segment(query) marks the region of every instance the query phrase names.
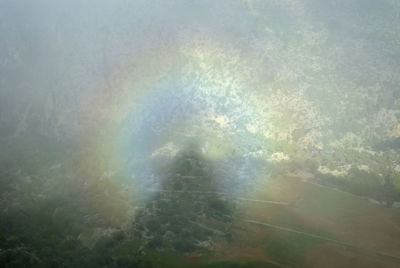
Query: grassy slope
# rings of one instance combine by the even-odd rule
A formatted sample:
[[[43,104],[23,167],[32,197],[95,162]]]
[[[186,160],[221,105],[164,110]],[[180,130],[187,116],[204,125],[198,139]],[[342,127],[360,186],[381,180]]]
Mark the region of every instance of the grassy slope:
[[[239,205],[240,215],[235,223],[235,238],[233,242],[220,248],[216,260],[253,261],[262,261],[292,267],[328,266],[337,267],[397,267],[400,263],[400,258],[390,257],[400,253],[400,212],[393,209],[389,209],[372,204],[368,200],[343,192],[291,178],[281,178],[271,182],[267,189],[260,190],[257,194],[259,198],[289,202],[289,205],[271,205],[253,202],[244,202]],[[267,223],[278,227],[289,228],[294,231],[289,231],[245,222],[246,219]],[[306,234],[318,235],[322,239],[310,236]],[[305,234],[295,233],[304,232]]]

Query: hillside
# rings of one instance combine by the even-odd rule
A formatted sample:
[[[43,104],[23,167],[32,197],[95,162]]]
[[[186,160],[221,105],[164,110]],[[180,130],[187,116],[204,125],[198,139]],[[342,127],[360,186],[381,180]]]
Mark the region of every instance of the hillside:
[[[72,1],[64,2],[3,0],[0,6],[0,267],[326,267],[398,267],[400,262],[400,47],[400,4],[395,0],[339,0],[141,1]]]

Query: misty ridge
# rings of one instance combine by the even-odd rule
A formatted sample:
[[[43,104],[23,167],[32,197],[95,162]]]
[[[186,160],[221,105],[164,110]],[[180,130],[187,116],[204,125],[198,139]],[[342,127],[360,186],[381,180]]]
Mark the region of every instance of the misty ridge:
[[[0,0],[0,267],[399,267],[400,260],[400,2],[393,0],[319,0],[161,1],[52,1]]]

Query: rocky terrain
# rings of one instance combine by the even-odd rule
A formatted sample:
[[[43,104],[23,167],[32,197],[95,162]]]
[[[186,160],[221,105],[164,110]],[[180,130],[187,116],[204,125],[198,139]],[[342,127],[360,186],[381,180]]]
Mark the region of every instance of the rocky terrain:
[[[61,3],[4,0],[0,2],[0,256],[0,267],[156,267],[170,263],[171,267],[238,263],[264,267],[323,267],[323,256],[337,261],[338,266],[350,266],[352,257],[356,267],[397,267],[399,257],[400,191],[400,4],[394,0],[319,0],[176,1],[72,1]]]

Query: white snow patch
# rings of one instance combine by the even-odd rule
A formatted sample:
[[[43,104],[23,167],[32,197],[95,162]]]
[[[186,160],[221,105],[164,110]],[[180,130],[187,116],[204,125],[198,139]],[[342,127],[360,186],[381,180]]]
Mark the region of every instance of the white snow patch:
[[[362,171],[369,172],[370,172],[370,169],[368,165],[358,165],[358,169]]]
[[[276,162],[286,161],[290,159],[290,157],[284,153],[282,152],[278,152],[274,153],[270,156],[269,161]]]
[[[211,116],[211,120],[217,123],[220,127],[224,128],[227,127],[230,122],[230,119],[225,115],[216,115],[212,117]]]
[[[159,157],[163,157],[172,158],[176,156],[179,150],[179,148],[172,142],[168,142],[168,143],[154,151],[151,155],[152,158]]]
[[[253,134],[257,133],[257,129],[254,125],[250,124],[248,124],[247,123],[246,128],[249,132]]]
[[[340,176],[347,175],[349,170],[352,167],[349,165],[344,165],[346,166],[342,166],[337,169],[332,170],[330,169],[326,166],[320,166],[317,170],[323,174],[330,174],[334,176]]]

